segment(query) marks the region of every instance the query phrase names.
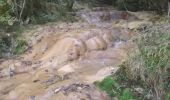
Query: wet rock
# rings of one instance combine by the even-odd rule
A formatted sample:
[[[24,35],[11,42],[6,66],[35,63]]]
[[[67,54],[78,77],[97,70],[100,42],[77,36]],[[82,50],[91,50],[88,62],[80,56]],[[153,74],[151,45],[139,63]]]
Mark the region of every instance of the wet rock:
[[[86,46],[83,41],[79,40],[77,40],[74,45],[73,48],[72,48],[69,50],[68,59],[70,61],[77,59],[81,56],[84,55],[85,51],[86,53]]]
[[[58,73],[65,74],[69,73],[73,73],[75,71],[73,67],[71,67],[73,66],[69,64],[64,66],[59,69],[58,68]]]
[[[106,77],[110,75],[113,75],[119,68],[120,67],[116,67],[110,66],[111,67],[106,67],[102,68],[98,71],[97,72],[96,74],[92,75],[88,75],[85,77],[88,82],[90,83],[94,83],[96,81],[101,81]]]
[[[105,50],[107,48],[107,44],[104,40],[103,38],[99,37],[94,37],[90,39],[85,42],[88,49],[88,50],[92,51],[90,50]]]
[[[109,33],[105,33],[102,38],[103,38],[106,43],[107,43],[108,47],[114,46],[113,45],[115,40],[116,40],[112,33],[110,31]]]
[[[41,82],[43,84],[47,87],[58,82],[63,80],[66,79],[66,76],[60,77],[62,76],[54,75],[52,77],[51,75],[48,79]],[[68,78],[68,77],[67,76],[67,78]]]
[[[7,95],[11,90],[15,88],[15,84],[8,82],[0,82],[0,95]]]
[[[128,23],[128,28],[131,29],[137,29],[143,25],[152,25],[152,23],[147,21],[133,21]]]
[[[24,83],[22,84],[21,84],[11,91],[9,93],[5,100],[28,100],[31,96],[44,92],[44,88],[39,84],[31,83]]]
[[[68,86],[63,87],[59,88],[58,88],[54,91],[58,91],[55,93],[57,93],[56,97],[58,97],[59,96],[60,98],[59,100],[64,100],[62,99],[67,100],[111,100],[111,98],[109,97],[104,93],[98,90],[94,87],[84,83],[74,83],[72,84],[71,84]],[[62,98],[61,96],[58,95],[61,95],[62,95]],[[60,93],[63,93],[63,95],[62,94]]]
[[[51,49],[47,51],[49,53],[45,53],[42,59],[43,60],[45,60],[51,58],[55,56],[55,59],[59,58],[61,62],[62,61],[71,61],[77,59],[78,59],[79,56],[83,54],[84,54],[84,53],[86,50],[86,48],[82,41],[71,37],[68,37],[60,40],[55,44],[54,45]]]

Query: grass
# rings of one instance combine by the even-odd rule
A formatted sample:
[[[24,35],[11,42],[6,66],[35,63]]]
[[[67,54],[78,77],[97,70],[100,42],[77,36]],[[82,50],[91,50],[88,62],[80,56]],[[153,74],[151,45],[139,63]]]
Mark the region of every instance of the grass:
[[[120,65],[120,68],[112,78],[106,78],[101,83],[100,81],[98,86],[103,90],[107,92],[110,95],[115,94],[112,96],[120,98],[118,99],[121,100],[133,100],[134,98],[137,100],[170,100],[170,95],[169,91],[170,87],[170,29],[170,25],[168,24],[163,24],[165,25],[161,25],[149,26],[144,29],[146,30],[140,30],[139,34],[140,35],[133,40],[138,46],[139,50],[139,52],[129,57],[127,61],[126,61]],[[143,92],[136,91],[136,88],[140,88]],[[119,84],[120,85],[115,85],[115,84]],[[117,91],[115,92],[112,91]]]
[[[141,65],[140,67],[142,70],[143,71],[141,75],[140,75],[147,84],[150,89],[152,92],[153,98],[151,98],[156,100],[160,99],[164,99],[165,97],[166,91],[167,93],[169,88],[170,89],[170,49],[170,34],[165,27],[170,27],[170,26],[166,25],[161,25],[159,26],[155,26],[150,28],[146,31],[142,32],[142,36],[136,40],[136,41],[139,46],[140,54],[137,56]],[[136,61],[135,59],[134,61]]]

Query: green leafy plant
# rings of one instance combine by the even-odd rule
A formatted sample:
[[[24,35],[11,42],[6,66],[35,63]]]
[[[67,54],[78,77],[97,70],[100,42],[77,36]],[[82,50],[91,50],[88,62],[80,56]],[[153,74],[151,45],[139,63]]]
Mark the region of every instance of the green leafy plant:
[[[119,99],[120,100],[135,100],[132,94],[132,93],[129,88],[125,88],[127,89],[124,89],[122,94]]]
[[[100,89],[104,91],[106,91],[106,93],[110,95],[112,97],[117,97],[121,99],[119,100],[134,100],[133,97],[132,92],[130,91],[131,90],[123,86],[123,84],[119,83],[116,79],[111,76],[109,76],[107,77],[100,82],[99,82],[95,85],[99,86]]]
[[[26,41],[22,39],[17,39],[15,42],[15,47],[13,49],[14,54],[18,54],[16,55],[22,54],[26,51],[28,46]]]
[[[98,84],[98,85],[100,88],[101,89],[107,92],[111,97],[115,96],[116,93],[114,93],[113,86],[116,84],[115,79],[114,81],[112,77],[106,77],[103,81]]]

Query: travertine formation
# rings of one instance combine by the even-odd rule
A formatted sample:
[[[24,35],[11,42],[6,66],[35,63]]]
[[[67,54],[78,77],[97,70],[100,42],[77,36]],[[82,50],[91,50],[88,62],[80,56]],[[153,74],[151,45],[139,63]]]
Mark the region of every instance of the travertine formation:
[[[124,17],[137,20],[137,18],[126,12],[121,13],[120,11],[112,12],[102,12],[96,11],[89,13],[80,13],[86,22],[65,23],[42,26],[25,34],[26,38],[28,38],[30,46],[27,52],[19,57],[14,59],[8,60],[3,60],[0,65],[0,100],[110,100],[110,98],[104,93],[100,91],[92,85],[94,81],[98,81],[102,79],[108,75],[117,71],[118,67],[124,60],[128,58],[128,53],[133,53],[136,49],[136,45],[128,40],[136,34],[133,31],[127,28],[116,27],[120,20],[127,20]],[[94,18],[97,18],[97,23],[96,21]]]

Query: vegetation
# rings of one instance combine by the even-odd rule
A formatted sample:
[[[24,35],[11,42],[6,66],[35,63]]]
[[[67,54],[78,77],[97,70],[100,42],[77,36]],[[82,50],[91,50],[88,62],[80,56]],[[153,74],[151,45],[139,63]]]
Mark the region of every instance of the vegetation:
[[[87,3],[92,6],[113,6],[119,8],[117,9],[126,10],[133,11],[146,10],[150,10],[154,11],[153,10],[158,12],[161,13],[167,11],[168,6],[167,4],[168,0],[79,0],[85,3]]]
[[[132,11],[145,10],[154,10],[160,12],[158,13],[162,13],[162,12],[167,10],[167,5],[168,7],[167,2],[169,1],[165,0],[117,0],[116,4],[117,4],[119,8]]]
[[[0,34],[1,32],[0,39],[0,53],[1,57],[5,55],[7,54],[5,53],[16,54],[20,54],[24,53],[25,50],[26,52],[27,45],[26,41],[22,39],[22,34],[20,34],[22,30],[20,29],[22,28],[21,26],[29,24],[29,23],[34,24],[40,24],[51,21],[73,21],[75,20],[73,16],[72,16],[68,13],[66,13],[74,10],[72,9],[74,1],[72,0],[0,0]]]
[[[107,92],[110,96],[114,98],[114,97],[119,99],[120,100],[135,100],[134,98],[134,94],[133,96],[131,89],[123,86],[123,84],[120,84],[117,79],[110,76],[108,77],[107,77],[102,81],[101,82],[97,82],[95,83],[101,90],[106,91],[106,94]]]
[[[72,7],[74,2],[72,1],[74,0],[0,0],[1,5],[0,6],[0,14],[1,14],[0,18],[0,22],[4,24],[12,25],[16,22],[18,22],[22,24],[25,23],[36,21],[40,19],[41,21],[41,18],[52,19],[52,15],[57,14],[61,14],[59,15],[64,16],[64,12],[65,13],[69,11],[72,11]]]
[[[26,41],[26,40],[23,39],[21,32],[22,32],[21,30],[17,30],[17,31],[10,33],[6,34],[8,33],[2,33],[0,36],[0,58],[3,57],[10,57],[14,55],[23,54],[27,49],[28,45]]]
[[[138,45],[139,49],[139,53],[136,54],[132,56],[126,61],[121,65],[119,70],[113,77],[120,86],[116,86],[117,88],[122,87],[124,88],[122,89],[129,88],[132,90],[133,94],[137,100],[169,100],[170,78],[170,35],[169,31],[165,27],[169,28],[170,26],[168,25],[159,25],[155,26],[152,26],[147,28],[145,27],[144,31],[141,32],[139,37],[135,38],[134,40]],[[118,90],[112,87],[115,86],[115,81],[113,81],[111,86],[110,77],[108,80],[104,79],[99,85],[99,86],[103,91],[103,88],[105,88],[105,85],[100,85],[101,84],[105,84],[108,86],[107,89],[104,89],[109,94],[115,93],[113,92],[114,91]],[[137,94],[134,90],[139,89],[142,91],[137,90]],[[113,89],[113,90],[112,92],[111,89]]]

